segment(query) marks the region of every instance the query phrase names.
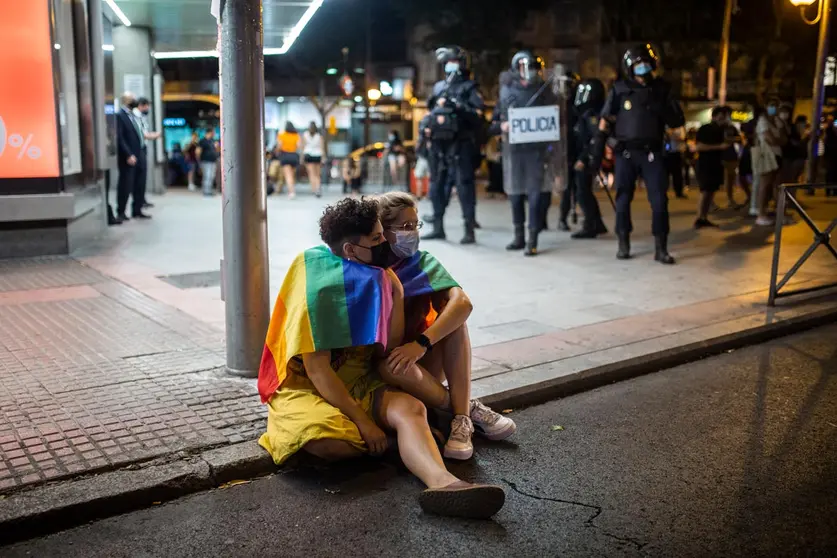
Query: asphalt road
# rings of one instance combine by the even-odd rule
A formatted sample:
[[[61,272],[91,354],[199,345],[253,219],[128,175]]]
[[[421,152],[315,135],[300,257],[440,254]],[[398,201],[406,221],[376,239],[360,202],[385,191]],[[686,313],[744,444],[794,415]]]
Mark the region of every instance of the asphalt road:
[[[1,549],[0,556],[92,557],[201,556],[402,556],[731,556],[837,556],[837,325],[614,385],[512,414],[520,426],[514,444],[480,445],[475,462],[452,467],[461,476],[504,484],[508,493],[506,508],[492,521],[461,521],[424,516],[416,503],[419,483],[391,463],[365,462],[324,472],[288,472],[236,486],[221,489]]]

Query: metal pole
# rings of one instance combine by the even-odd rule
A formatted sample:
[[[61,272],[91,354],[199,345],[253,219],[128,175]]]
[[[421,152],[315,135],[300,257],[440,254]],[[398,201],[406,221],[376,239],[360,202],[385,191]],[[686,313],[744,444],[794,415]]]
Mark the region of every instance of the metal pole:
[[[820,124],[824,99],[824,76],[827,56],[829,48],[830,20],[831,0],[820,0],[822,4],[822,13],[819,36],[813,93],[813,101],[811,125],[812,134],[809,146],[808,159],[806,171],[806,183],[816,183],[816,160],[818,153],[818,146],[821,133]]]
[[[719,97],[719,105],[724,106],[727,100],[727,80],[730,40],[731,19],[732,15],[734,0],[726,0],[726,4],[723,29],[722,31],[721,50],[720,76]]]
[[[219,50],[221,97],[221,151],[223,210],[223,270],[226,318],[226,341],[227,373],[237,376],[257,377],[269,319],[269,290],[263,133],[264,123],[264,78],[262,0],[225,0],[222,10]]]
[[[780,185],[778,189],[777,209],[774,240],[774,247],[771,270],[771,274],[769,290],[768,306],[773,307],[779,294],[779,289],[777,285],[778,275],[778,269],[780,261],[780,254],[785,211],[787,191],[784,185]]]
[[[366,18],[365,22],[366,32],[365,56],[364,67],[364,89],[363,94],[365,110],[364,125],[364,146],[370,145],[371,139],[371,122],[370,105],[368,97],[368,91],[371,86],[370,79],[371,40],[371,0],[366,0]]]

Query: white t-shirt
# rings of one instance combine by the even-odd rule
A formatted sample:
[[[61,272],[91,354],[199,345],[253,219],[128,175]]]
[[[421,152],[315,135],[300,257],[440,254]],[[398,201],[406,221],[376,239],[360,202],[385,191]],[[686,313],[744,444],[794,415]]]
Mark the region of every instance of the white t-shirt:
[[[304,145],[303,154],[308,156],[317,157],[323,157],[323,137],[318,133],[312,134],[307,130],[303,133]]]

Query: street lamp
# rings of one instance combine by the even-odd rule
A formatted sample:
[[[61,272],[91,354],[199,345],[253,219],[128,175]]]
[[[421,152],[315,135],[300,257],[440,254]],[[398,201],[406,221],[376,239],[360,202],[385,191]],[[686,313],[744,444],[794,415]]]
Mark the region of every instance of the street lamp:
[[[831,0],[789,0],[792,5],[800,8],[800,16],[806,24],[813,25],[820,24],[818,46],[813,91],[813,101],[811,125],[812,129],[812,136],[810,141],[806,173],[806,182],[811,183],[815,182],[816,162],[820,133],[820,124],[824,99],[824,77],[829,43]],[[806,8],[812,5],[819,1],[818,14],[814,20],[807,19],[805,12]]]
[[[380,90],[376,89],[369,89],[367,93],[367,96],[369,100],[374,102],[379,100],[382,96],[382,94]]]

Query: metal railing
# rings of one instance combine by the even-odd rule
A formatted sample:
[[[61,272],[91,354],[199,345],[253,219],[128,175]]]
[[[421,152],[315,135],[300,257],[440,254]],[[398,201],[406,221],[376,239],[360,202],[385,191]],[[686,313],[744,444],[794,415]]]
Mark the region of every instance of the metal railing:
[[[813,191],[826,188],[837,189],[837,185],[831,184],[804,184],[784,184],[779,186],[778,193],[776,226],[768,305],[775,306],[776,300],[783,297],[823,290],[837,286],[837,282],[793,290],[782,290],[792,278],[817,249],[822,245],[837,259],[837,251],[830,243],[831,235],[837,226],[837,218],[833,219],[825,230],[820,230],[794,196],[795,192],[799,190]],[[781,280],[777,282],[785,211],[789,203],[814,234],[813,242]]]

